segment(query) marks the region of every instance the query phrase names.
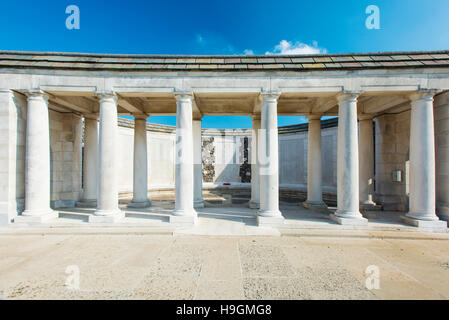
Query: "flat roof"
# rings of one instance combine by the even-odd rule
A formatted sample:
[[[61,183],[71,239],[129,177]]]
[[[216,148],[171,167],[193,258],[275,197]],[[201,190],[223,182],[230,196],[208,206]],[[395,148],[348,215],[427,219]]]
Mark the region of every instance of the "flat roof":
[[[0,51],[0,68],[17,69],[48,69],[71,70],[104,71],[163,71],[167,72],[174,71],[193,71],[197,72],[206,71],[228,72],[245,71],[292,71],[296,72],[316,70],[349,70],[372,69],[395,69],[434,68],[449,67],[449,50],[439,51],[383,52],[375,53],[329,54],[305,55],[158,55],[104,54],[78,53],[44,52]]]

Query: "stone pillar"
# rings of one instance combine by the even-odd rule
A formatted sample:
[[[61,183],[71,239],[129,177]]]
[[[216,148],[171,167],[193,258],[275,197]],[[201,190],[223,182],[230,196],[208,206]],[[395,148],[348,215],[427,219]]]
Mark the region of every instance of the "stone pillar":
[[[435,212],[435,203],[436,199],[435,190],[435,148],[433,102],[434,91],[420,91],[411,95],[410,149],[410,179],[409,188],[410,192],[409,201],[409,212],[403,217],[403,221],[409,224],[425,229],[430,229],[434,231],[446,231],[447,225],[447,221],[440,221]]]
[[[97,203],[97,182],[98,172],[97,174],[98,166],[98,127],[99,125],[97,119],[85,118],[84,121],[84,147],[83,156],[84,160],[83,167],[83,191],[82,200],[75,205],[78,207],[96,207]]]
[[[135,208],[143,208],[148,207],[152,204],[148,198],[148,173],[147,144],[146,115],[135,115],[134,128],[134,146],[133,169],[133,199],[128,205],[128,207]]]
[[[26,151],[25,174],[25,209],[21,216],[16,217],[14,222],[42,222],[57,217],[57,213],[50,208],[50,148],[49,125],[48,97],[43,91],[29,91],[28,96],[26,136]]]
[[[337,211],[330,218],[340,224],[363,225],[367,225],[367,219],[363,218],[359,210],[359,170],[358,147],[357,99],[358,95],[354,93],[343,93],[338,96],[339,113],[338,124],[337,180]]]
[[[278,225],[284,223],[284,219],[279,209],[279,195],[278,144],[277,109],[278,94],[262,94],[261,129],[259,132],[258,151],[259,168],[260,176],[260,209],[257,218],[259,225]]]
[[[194,171],[194,208],[200,208],[204,207],[205,203],[203,199],[202,188],[203,175],[202,170],[202,130],[201,132],[202,123],[201,119],[195,119],[192,124],[193,132],[193,149]]]
[[[308,179],[307,190],[307,200],[302,204],[305,208],[328,209],[322,198],[322,167],[321,132],[321,115],[309,115],[308,118],[309,122],[308,129],[308,170],[307,174]]]
[[[192,110],[192,105],[193,95],[188,93],[179,93],[175,95],[177,103],[176,130],[176,145],[175,184],[176,190],[175,209],[170,217],[170,223],[183,224],[193,224],[197,223],[197,214],[193,206],[194,197],[193,172],[193,149]]]
[[[254,115],[252,118],[252,131],[251,154],[251,199],[249,203],[249,208],[253,208],[256,209],[260,208],[260,177],[258,159],[258,141],[259,131],[261,127],[261,122],[260,115]]]
[[[359,124],[359,134],[360,132],[359,141],[359,194],[360,208],[363,210],[373,210],[376,206],[373,200],[374,190],[374,145],[373,122],[372,117],[360,117]]]
[[[98,190],[97,209],[94,215],[89,216],[89,222],[116,222],[125,216],[118,206],[118,161],[117,157],[118,151],[117,99],[117,96],[113,93],[102,93],[100,96],[100,108],[98,162]]]

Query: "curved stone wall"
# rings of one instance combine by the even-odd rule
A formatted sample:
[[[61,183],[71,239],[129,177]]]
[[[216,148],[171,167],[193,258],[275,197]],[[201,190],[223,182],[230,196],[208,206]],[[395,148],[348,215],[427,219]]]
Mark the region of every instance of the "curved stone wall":
[[[211,188],[230,183],[232,187],[249,187],[251,179],[251,129],[202,129],[203,147],[202,155],[203,165],[203,176],[204,188]],[[307,191],[307,124],[279,127],[280,188],[301,191]],[[148,175],[149,189],[157,189],[172,188],[174,184],[174,168],[175,127],[147,123],[149,171]],[[327,193],[336,194],[337,124],[337,119],[322,120],[323,186],[323,191]],[[132,192],[133,154],[133,120],[119,118],[120,134],[120,192]]]

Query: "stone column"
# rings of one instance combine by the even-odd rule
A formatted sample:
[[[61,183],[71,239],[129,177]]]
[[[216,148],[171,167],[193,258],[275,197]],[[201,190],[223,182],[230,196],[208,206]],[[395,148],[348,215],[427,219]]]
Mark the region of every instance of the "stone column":
[[[278,143],[277,110],[277,102],[279,94],[262,94],[261,129],[259,132],[258,151],[259,168],[260,176],[260,209],[257,218],[259,225],[278,225],[284,223],[284,219],[279,209],[279,196]]]
[[[359,192],[360,208],[363,210],[371,210],[377,206],[373,200],[374,190],[374,145],[373,122],[372,117],[368,117],[360,117],[359,124],[359,131],[360,135],[359,140]]]
[[[363,218],[359,210],[359,170],[358,147],[357,99],[358,94],[352,93],[343,93],[338,96],[339,111],[338,128],[337,177],[337,211],[331,215],[331,219],[341,224],[360,225],[367,225],[367,219]]]
[[[193,120],[192,129],[193,127],[193,149],[194,171],[194,208],[202,208],[205,204],[202,193],[203,192],[202,187],[203,176],[202,169],[202,130],[201,132],[202,123],[201,118]]]
[[[117,101],[117,96],[113,93],[102,93],[100,96],[100,108],[99,137],[98,174],[97,209],[94,215],[89,216],[89,222],[116,222],[125,216],[118,206],[118,158],[117,160],[118,148]]]
[[[26,135],[25,187],[25,209],[21,216],[15,217],[15,222],[42,222],[57,217],[57,213],[50,208],[50,146],[49,123],[48,97],[43,91],[31,91],[27,93],[28,97]]]
[[[128,207],[133,208],[143,208],[151,206],[151,202],[148,198],[148,170],[147,147],[147,136],[146,123],[147,115],[134,115],[134,145],[133,168],[133,197],[132,202],[128,203]]]
[[[308,118],[309,122],[308,129],[308,170],[307,174],[308,179],[307,190],[307,200],[302,204],[305,208],[328,209],[322,198],[322,165],[321,134],[321,115],[309,115]]]
[[[193,95],[188,93],[179,93],[175,95],[177,103],[176,130],[176,151],[175,178],[176,190],[175,209],[170,217],[170,223],[183,224],[193,224],[197,223],[197,214],[193,206],[194,197],[193,172],[193,149],[192,110],[192,105]]]
[[[260,179],[258,159],[258,141],[259,131],[261,127],[261,122],[260,115],[254,115],[252,118],[252,131],[251,154],[251,199],[249,203],[249,208],[253,208],[256,209],[260,208]]]
[[[440,221],[435,212],[435,140],[434,133],[433,96],[435,92],[431,91],[420,91],[411,95],[410,149],[410,180],[409,211],[402,220],[407,223],[425,229],[431,229],[435,231],[446,231],[447,225],[447,221]]]
[[[97,119],[85,118],[84,121],[84,147],[83,156],[84,160],[83,167],[83,191],[82,200],[75,205],[78,207],[96,207],[97,203],[97,180],[98,172],[97,174],[98,166],[98,127],[99,125]]]

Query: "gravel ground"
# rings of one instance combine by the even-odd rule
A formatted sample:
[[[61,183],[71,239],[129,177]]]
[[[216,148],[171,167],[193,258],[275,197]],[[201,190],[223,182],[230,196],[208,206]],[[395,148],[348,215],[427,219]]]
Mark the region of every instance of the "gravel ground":
[[[5,299],[447,299],[449,295],[449,241],[421,239],[375,239],[340,237],[297,237],[293,236],[273,237],[224,237],[152,235],[138,234],[71,234],[67,230],[67,234],[19,235],[0,235],[0,292]],[[366,289],[366,267],[375,265],[379,271],[379,289]],[[65,284],[75,275],[79,269],[79,287]]]

